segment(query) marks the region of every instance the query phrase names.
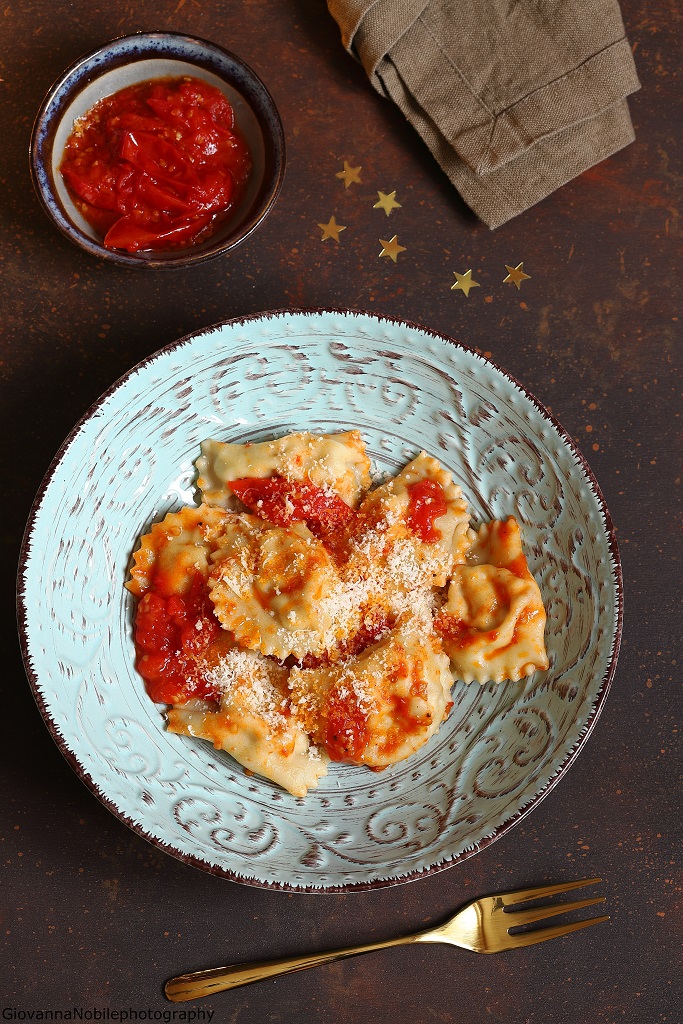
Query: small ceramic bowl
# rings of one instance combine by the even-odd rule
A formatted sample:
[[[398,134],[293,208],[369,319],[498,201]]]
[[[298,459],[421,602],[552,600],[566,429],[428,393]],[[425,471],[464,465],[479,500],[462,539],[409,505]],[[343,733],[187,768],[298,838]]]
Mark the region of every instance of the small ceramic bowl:
[[[256,229],[273,207],[282,184],[285,167],[285,144],[282,123],[272,97],[254,71],[235,55],[210,42],[169,31],[122,36],[75,61],[49,90],[34,124],[30,153],[32,178],[37,194],[48,216],[65,236],[89,253],[107,261],[130,267],[165,268],[192,265],[231,251]],[[105,248],[98,233],[85,221],[69,193],[59,170],[65,145],[77,118],[82,117],[97,101],[126,87],[154,78],[185,76],[196,77],[220,89],[234,108],[236,123],[251,152],[253,168],[247,190],[236,207],[211,237],[188,247],[176,250],[132,253]]]

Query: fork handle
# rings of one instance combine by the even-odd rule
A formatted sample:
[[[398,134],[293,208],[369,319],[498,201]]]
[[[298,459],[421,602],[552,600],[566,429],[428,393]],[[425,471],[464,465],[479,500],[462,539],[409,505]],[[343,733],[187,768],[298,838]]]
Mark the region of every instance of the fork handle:
[[[164,991],[168,999],[174,1002],[186,1001],[262,980],[317,966],[340,959],[372,951],[419,941],[419,935],[412,935],[385,941],[339,949],[320,953],[261,962],[256,962],[194,972],[179,976],[166,982]]]

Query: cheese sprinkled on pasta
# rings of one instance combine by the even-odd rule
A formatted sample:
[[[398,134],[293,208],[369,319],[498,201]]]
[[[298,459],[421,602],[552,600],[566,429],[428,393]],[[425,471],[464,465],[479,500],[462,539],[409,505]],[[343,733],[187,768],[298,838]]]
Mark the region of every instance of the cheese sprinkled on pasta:
[[[150,676],[161,671],[170,646],[175,645],[173,703],[167,714],[170,731],[209,740],[245,767],[300,797],[321,781],[331,759],[381,769],[413,755],[433,736],[449,712],[453,683],[517,680],[549,665],[544,644],[545,611],[538,586],[528,569],[516,520],[486,523],[473,530],[463,492],[437,460],[422,452],[397,475],[371,488],[370,461],[357,430],[335,435],[300,433],[271,441],[242,445],[206,440],[197,463],[203,505],[170,514],[141,539],[128,586],[144,606],[146,646],[138,666]],[[164,637],[159,655],[152,649],[157,635]],[[251,507],[246,510],[231,489],[230,483]],[[164,627],[154,627],[154,615],[163,616]],[[176,681],[187,670],[186,690]]]

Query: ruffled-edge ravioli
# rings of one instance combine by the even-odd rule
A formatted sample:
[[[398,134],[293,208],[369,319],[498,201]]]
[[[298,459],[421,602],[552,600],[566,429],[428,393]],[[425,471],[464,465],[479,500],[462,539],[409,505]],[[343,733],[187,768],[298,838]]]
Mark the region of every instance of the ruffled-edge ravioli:
[[[448,660],[437,637],[421,619],[402,623],[360,655],[340,664],[311,669],[292,668],[289,681],[292,706],[318,744],[326,747],[333,760],[342,760],[381,769],[407,758],[427,742],[438,729],[448,710],[452,681]]]
[[[216,616],[224,627],[233,633],[238,643],[247,648],[280,659],[293,655],[298,659],[322,653],[341,636],[340,615],[340,579],[336,566],[323,544],[315,538],[303,523],[288,527],[276,527],[250,514],[234,514],[224,531],[214,555],[208,585]],[[345,623],[344,634],[352,627]]]
[[[229,445],[208,441],[197,464],[206,504],[170,514],[142,537],[127,588],[140,598],[151,586],[165,594],[184,594],[198,574],[204,578],[223,632],[201,657],[221,696],[220,705],[194,700],[168,711],[168,730],[209,740],[256,773],[301,797],[326,774],[329,757],[380,769],[409,757],[437,731],[450,705],[451,672],[466,682],[516,680],[548,665],[544,644],[545,613],[539,589],[528,569],[516,520],[490,523],[473,532],[461,490],[437,461],[423,452],[390,481],[367,494],[370,466],[358,431],[332,436],[303,433],[256,445]],[[228,511],[236,501],[228,486],[230,479],[275,476],[311,482],[335,492],[358,511],[354,524],[327,549],[302,522],[280,528],[251,514]],[[425,479],[439,483],[448,509],[433,522],[438,536],[426,542],[410,526],[411,488]],[[280,662],[291,656],[300,661],[310,655],[316,668],[287,668]],[[383,629],[383,637],[352,658],[359,637],[377,635]],[[444,599],[438,592],[450,581],[447,598],[434,620],[435,607]]]
[[[247,769],[274,782],[296,797],[302,797],[326,775],[329,758],[312,743],[297,718],[289,713],[287,681],[288,669],[254,652],[236,648],[222,657],[212,674],[223,691],[218,711],[202,701],[192,701],[167,713],[169,732],[206,739],[218,749],[224,750]]]
[[[205,502],[227,508],[236,508],[239,504],[229,486],[230,481],[245,478],[269,478],[277,475],[295,482],[310,482],[318,486],[331,489],[351,507],[356,509],[363,494],[371,484],[370,465],[359,430],[331,435],[317,435],[307,432],[294,433],[276,440],[251,444],[237,444],[208,440],[201,443],[202,455],[195,461],[199,476],[197,483]]]
[[[387,594],[413,593],[418,589],[444,586],[454,564],[463,560],[470,542],[467,537],[469,515],[461,489],[436,459],[422,452],[395,477],[369,493],[358,510],[358,519],[349,541],[345,575],[350,579],[368,574],[372,575]],[[447,506],[447,512],[433,521],[439,536],[433,541],[423,541],[408,525],[412,486],[424,480],[432,481],[440,486]]]
[[[209,570],[209,558],[224,527],[228,514],[222,509],[202,504],[197,508],[184,506],[177,512],[168,513],[160,523],[153,524],[149,532],[141,537],[140,547],[133,555],[133,566],[130,573],[131,579],[125,584],[128,590],[139,597],[149,589],[154,575],[167,595],[186,593],[194,576],[198,573],[207,578]]]
[[[453,676],[466,682],[501,682],[507,679],[516,681],[549,666],[544,641],[546,616],[539,588],[528,568],[522,548],[519,526],[512,516],[505,522],[493,521],[482,525],[467,558],[468,564],[456,566],[449,586],[446,604],[436,621],[436,627],[442,638],[444,649],[450,658]]]

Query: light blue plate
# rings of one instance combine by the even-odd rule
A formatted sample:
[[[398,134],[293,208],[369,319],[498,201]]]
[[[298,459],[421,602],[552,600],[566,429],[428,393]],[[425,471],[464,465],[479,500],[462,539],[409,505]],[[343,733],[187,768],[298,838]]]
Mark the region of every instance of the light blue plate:
[[[441,336],[399,321],[344,311],[281,312],[225,323],[166,348],[129,372],[99,400],[63,445],[38,495],[27,530],[19,584],[20,626],[28,675],[45,720],[60,748],[82,779],[121,820],[162,849],[196,866],[240,882],[296,891],[348,891],[404,882],[464,860],[511,828],[562,776],[593,728],[614,672],[621,628],[621,571],[610,520],[594,477],[568,437],[533,397],[490,362]],[[394,472],[423,448],[450,469],[470,500],[475,520],[514,515],[520,521],[529,565],[540,584],[548,614],[547,638],[551,668],[517,684],[453,686],[454,709],[436,737],[413,758],[381,773],[338,764],[304,800],[252,775],[204,741],[170,734],[134,669],[133,601],[123,586],[139,533],[171,509],[195,500],[193,463],[203,439],[261,440],[296,430],[328,431],[360,428],[377,472]]]

